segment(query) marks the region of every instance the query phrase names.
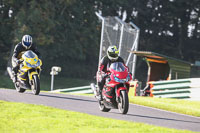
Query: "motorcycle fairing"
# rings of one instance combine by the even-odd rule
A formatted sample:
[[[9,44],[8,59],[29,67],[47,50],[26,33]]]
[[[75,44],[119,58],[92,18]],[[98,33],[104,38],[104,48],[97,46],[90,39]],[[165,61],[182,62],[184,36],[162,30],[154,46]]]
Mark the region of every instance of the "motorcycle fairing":
[[[113,98],[113,94],[115,94],[116,92],[116,96],[119,97],[120,95],[120,91],[124,90],[128,92],[127,93],[129,92],[129,88],[130,84],[128,83],[124,83],[126,84],[118,83],[113,81],[109,81],[111,82],[107,83],[103,90],[102,94],[103,92],[103,96],[104,94],[107,98],[111,98],[109,99]],[[116,87],[116,89],[115,93],[113,92],[115,89]]]
[[[106,83],[103,90],[103,94],[108,98],[112,98],[113,96],[111,95],[116,93],[116,96],[119,97],[120,95],[120,91],[125,90],[128,92],[129,90],[129,85],[128,81],[131,80],[131,76],[128,72],[126,67],[125,67],[123,63],[119,62],[116,62],[111,64],[109,70],[111,74],[108,78],[107,77]],[[111,90],[115,90],[115,93],[112,93]],[[117,90],[114,89],[116,88]]]
[[[113,98],[112,93],[113,95],[114,88],[108,87],[109,88],[104,88],[102,94],[103,92],[103,96],[104,95],[108,98],[110,99]]]
[[[115,81],[117,83],[125,83],[131,80],[131,76],[128,72],[128,68],[124,66],[124,64],[120,62],[114,62],[116,63],[112,63],[109,69],[110,73],[111,73],[110,77],[111,81]]]
[[[27,51],[22,55],[23,65],[29,68],[36,68],[42,65],[41,62],[41,61],[35,53],[34,53],[30,50],[28,51]]]
[[[19,75],[18,73],[18,78],[24,81],[26,81],[29,77],[29,80],[32,80],[32,76],[35,74],[37,74],[39,77],[38,71],[37,73],[37,69],[40,70],[40,66],[42,65],[42,62],[35,53],[30,50],[27,51],[23,54],[21,59],[19,60],[23,60],[23,62],[20,66]]]
[[[23,71],[24,70],[19,70],[18,77],[20,80],[26,81],[27,77],[27,72]]]
[[[128,74],[127,70],[123,71],[124,72],[119,72],[114,70],[110,70],[112,71],[112,74],[110,74],[120,79],[126,79],[128,75]]]
[[[114,88],[116,85],[121,84],[117,82],[116,82],[112,80],[108,83],[106,83],[106,86]]]

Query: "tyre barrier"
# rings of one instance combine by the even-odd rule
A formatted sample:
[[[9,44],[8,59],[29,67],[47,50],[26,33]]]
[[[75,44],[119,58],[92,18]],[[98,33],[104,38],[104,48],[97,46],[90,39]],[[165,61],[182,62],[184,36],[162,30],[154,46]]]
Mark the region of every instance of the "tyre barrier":
[[[152,90],[153,97],[165,98],[169,98],[184,99],[199,100],[200,102],[200,78],[191,78],[187,79],[180,79],[176,80],[160,81],[155,81],[150,83],[153,85]]]
[[[69,93],[84,94],[92,94],[93,92],[90,86],[82,86],[80,87],[68,88],[62,89],[58,89],[50,92],[60,92]]]

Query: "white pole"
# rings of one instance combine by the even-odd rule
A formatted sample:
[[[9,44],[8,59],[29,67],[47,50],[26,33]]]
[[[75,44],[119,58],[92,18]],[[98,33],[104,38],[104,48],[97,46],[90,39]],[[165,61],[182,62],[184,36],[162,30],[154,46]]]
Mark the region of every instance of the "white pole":
[[[137,40],[138,34],[137,36],[138,33],[136,29],[137,34],[136,32],[136,36],[132,46],[131,51],[133,51],[137,42]],[[127,66],[130,60],[131,56],[133,53],[130,53],[126,62],[126,66]],[[133,39],[134,39],[134,38],[133,37]],[[133,56],[134,56],[134,55],[133,54]]]
[[[119,57],[121,54],[121,46],[122,48],[121,44],[122,46],[123,33],[124,28],[124,24],[122,24],[121,33],[119,45]]]
[[[121,48],[123,36],[124,24],[124,22],[120,19],[117,17],[115,17],[117,21],[118,21],[122,24],[120,36],[119,47],[119,57],[121,54]]]
[[[133,60],[132,71],[133,79],[135,75],[135,69],[137,57],[136,55],[133,55]],[[137,30],[137,41],[135,45],[135,50],[136,52],[138,48],[139,38],[139,30]]]
[[[102,52],[103,40],[103,34],[105,22],[104,18],[98,13],[96,11],[96,14],[102,21],[101,36],[100,45],[99,57],[99,61],[100,63],[100,61],[102,57],[100,56],[102,56]],[[99,64],[98,62],[98,70],[99,68]]]
[[[136,52],[138,48],[139,38],[140,30],[134,23],[130,22],[131,25],[137,30],[137,34],[136,39],[137,40],[135,46],[135,50]],[[133,60],[132,73],[134,79],[135,73],[135,69],[137,57],[138,56],[134,55]]]
[[[51,91],[53,91],[54,79],[54,75],[52,71],[51,83]]]

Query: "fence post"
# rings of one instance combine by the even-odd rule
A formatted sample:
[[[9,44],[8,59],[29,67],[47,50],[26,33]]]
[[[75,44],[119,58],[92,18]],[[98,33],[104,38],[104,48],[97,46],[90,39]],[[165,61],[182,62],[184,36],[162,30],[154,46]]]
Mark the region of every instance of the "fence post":
[[[102,54],[101,56],[101,54],[103,42],[103,33],[105,21],[103,17],[98,13],[96,11],[96,14],[102,21],[101,36],[100,44],[100,48],[99,55],[100,53],[99,58],[99,62],[100,62]],[[98,64],[99,66],[99,63]],[[99,67],[98,66],[98,68],[99,68]]]
[[[55,66],[53,66],[50,73],[51,77],[51,91],[53,91],[54,81],[54,75],[58,75],[58,72],[61,72],[61,67]]]

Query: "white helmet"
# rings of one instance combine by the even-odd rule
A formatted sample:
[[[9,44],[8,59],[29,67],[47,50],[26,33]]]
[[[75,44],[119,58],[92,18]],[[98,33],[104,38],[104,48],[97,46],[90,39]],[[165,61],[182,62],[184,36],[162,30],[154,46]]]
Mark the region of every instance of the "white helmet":
[[[107,54],[108,58],[112,61],[116,61],[118,59],[119,53],[119,52],[116,46],[109,46],[107,50]]]
[[[31,47],[32,43],[32,37],[29,35],[24,35],[22,39],[22,45],[27,49],[29,49]]]

